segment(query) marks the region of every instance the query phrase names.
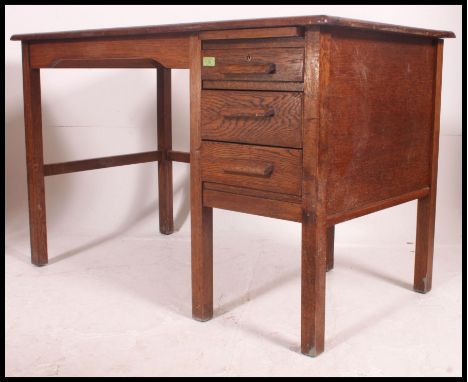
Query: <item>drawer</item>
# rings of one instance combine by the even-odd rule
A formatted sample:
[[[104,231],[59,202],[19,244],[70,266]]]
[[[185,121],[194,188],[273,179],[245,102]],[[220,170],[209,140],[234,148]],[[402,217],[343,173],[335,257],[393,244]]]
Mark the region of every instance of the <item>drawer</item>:
[[[201,163],[202,181],[206,181],[235,186],[294,195],[301,195],[302,155],[302,150],[227,143],[203,141],[201,147]]]
[[[201,72],[202,80],[219,80],[242,81],[278,81],[303,82],[303,72],[304,48],[253,48],[231,49],[232,50],[220,49],[210,49],[202,51],[202,68]]]
[[[302,147],[302,93],[296,92],[272,92],[203,90],[201,100],[201,121],[202,139],[212,140],[298,148]]]

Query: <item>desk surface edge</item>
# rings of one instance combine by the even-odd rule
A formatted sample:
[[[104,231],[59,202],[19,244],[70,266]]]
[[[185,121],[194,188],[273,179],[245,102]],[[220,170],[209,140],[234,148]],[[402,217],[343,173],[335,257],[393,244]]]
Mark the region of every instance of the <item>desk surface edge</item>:
[[[419,36],[431,38],[455,38],[454,32],[408,27],[404,26],[322,15],[318,16],[303,16],[257,19],[236,20],[209,22],[194,23],[172,24],[149,26],[110,28],[53,32],[48,33],[16,34],[10,37],[12,41],[40,41],[72,39],[116,37],[145,36],[164,34],[189,33],[196,33],[202,31],[208,31],[230,29],[262,28],[269,27],[325,25],[333,26],[377,31],[391,33],[395,33]]]

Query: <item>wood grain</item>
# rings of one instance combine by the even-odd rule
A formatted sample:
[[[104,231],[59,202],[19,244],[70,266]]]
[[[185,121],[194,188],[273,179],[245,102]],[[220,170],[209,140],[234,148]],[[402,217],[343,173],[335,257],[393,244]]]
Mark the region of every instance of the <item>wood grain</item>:
[[[155,160],[159,161],[160,226],[163,233],[172,233],[172,160],[190,163],[192,283],[192,314],[195,319],[205,321],[213,317],[213,207],[293,221],[302,223],[301,268],[301,352],[314,357],[324,351],[325,333],[325,291],[326,271],[333,268],[335,224],[410,200],[418,199],[414,289],[424,294],[431,289],[434,241],[443,41],[438,38],[455,36],[451,32],[428,30],[326,16],[297,17],[65,32],[13,36],[12,40],[22,40],[25,123],[32,262],[38,265],[47,264],[44,176]],[[39,68],[158,68],[158,151],[43,165],[40,83]],[[190,68],[190,154],[171,150],[171,68]],[[215,57],[215,66],[202,66],[202,56]]]
[[[303,64],[304,52],[302,48],[271,48],[263,49],[259,47],[254,47],[246,49],[220,50],[213,49],[207,50],[202,52],[203,56],[215,57],[216,65],[212,67],[202,66],[202,80],[234,80],[239,81],[243,80],[250,81],[284,81],[299,82],[303,81]],[[250,67],[254,65],[274,65],[274,71],[270,73],[263,69],[259,69],[252,73]],[[237,67],[236,71],[232,68]]]
[[[300,28],[296,27],[283,27],[281,28],[262,28],[234,30],[224,29],[226,30],[200,32],[199,36],[201,40],[218,40],[241,39],[263,38],[282,37],[296,37],[301,36],[302,32]]]
[[[30,41],[37,40],[77,39],[134,36],[147,36],[172,33],[189,33],[214,30],[276,27],[291,26],[318,26],[322,25],[337,26],[354,29],[361,29],[391,33],[415,35],[433,38],[448,38],[455,37],[453,32],[417,28],[338,17],[323,15],[307,15],[309,16],[286,17],[236,20],[196,23],[173,24],[153,26],[147,26],[112,28],[71,31],[13,35],[10,40],[26,40]]]
[[[201,175],[200,153],[201,147],[201,125],[200,121],[201,95],[201,43],[197,35],[192,35],[190,39],[190,55],[191,59],[190,74],[190,154],[191,166],[190,170],[191,216],[191,253],[192,275],[192,314],[195,319],[202,321],[210,320],[213,315],[213,217],[212,208],[203,206],[203,195]]]
[[[203,183],[204,190],[212,190],[225,192],[242,195],[248,196],[252,196],[258,198],[290,202],[291,203],[301,204],[302,198],[299,196],[259,190],[242,187],[233,186],[216,183],[208,182]]]
[[[204,205],[211,207],[246,213],[268,217],[300,222],[302,218],[302,212],[301,205],[297,203],[293,203],[282,201],[255,197],[244,195],[206,189],[203,194]]]
[[[139,69],[144,68],[155,68],[162,67],[160,63],[150,58],[107,58],[101,59],[71,58],[59,58],[51,63],[49,67],[58,69],[61,68],[135,68]]]
[[[172,148],[172,119],[171,96],[171,70],[162,68],[157,70],[157,133],[158,151],[161,152],[161,158],[158,162],[158,192],[159,214],[159,229],[162,234],[170,234],[174,232],[173,211],[173,191],[172,168],[172,162],[168,157],[168,153]]]
[[[330,80],[323,104],[322,124],[330,137],[328,149],[330,159],[328,181],[330,188],[327,204],[328,214],[334,214],[351,210],[427,187],[430,181],[429,164],[432,148],[432,113],[434,60],[432,41],[426,39],[352,31],[332,30]]]
[[[366,215],[387,208],[391,207],[414,200],[419,198],[423,198],[428,195],[430,191],[430,187],[424,187],[424,188],[390,198],[382,200],[361,206],[358,208],[341,212],[327,216],[328,225],[333,225]]]
[[[247,48],[257,47],[266,48],[284,48],[293,47],[304,48],[304,37],[294,37],[263,39],[249,37],[248,39],[226,40],[211,40],[202,42],[202,50],[217,49],[215,50],[223,49],[232,50],[230,49]]]
[[[48,262],[45,193],[43,159],[43,149],[42,126],[40,76],[40,70],[31,68],[30,57],[30,48],[28,43],[22,43],[23,94],[24,104],[24,112],[26,155],[28,195],[30,239],[31,251],[31,260],[34,265],[44,265]]]
[[[202,139],[255,144],[298,148],[302,147],[302,93],[276,92],[218,91],[203,90],[202,95],[201,107],[202,129]],[[270,111],[272,115],[264,117],[253,117],[257,114]],[[240,117],[228,118],[237,113]]]
[[[203,89],[215,89],[238,90],[264,90],[279,91],[298,92],[302,92],[304,87],[303,82],[275,82],[267,81],[263,82],[253,81],[228,81],[206,80],[202,81]]]
[[[301,195],[301,188],[302,154],[301,150],[226,143],[204,141],[202,145],[201,154],[202,180],[230,185],[294,195]],[[255,164],[257,162],[261,164],[268,163],[272,164],[274,169],[269,177],[260,177],[225,173],[225,170],[230,168],[234,165],[243,164],[249,165],[249,163]]]
[[[161,158],[161,152],[157,151],[150,151],[152,152],[147,152],[114,156],[95,158],[67,162],[46,164],[44,166],[44,175],[49,176],[84,171],[106,168],[141,163],[145,163],[155,161],[159,161]]]
[[[301,353],[311,356],[316,356],[324,352],[325,320],[325,288],[327,245],[326,201],[326,173],[327,169],[326,140],[327,131],[321,127],[320,113],[321,91],[327,88],[329,51],[329,34],[321,34],[319,30],[312,28],[306,30],[304,97],[303,120],[303,158],[302,191],[303,202],[301,272]]]
[[[77,67],[98,67],[99,63],[107,65],[115,60],[124,60],[128,64],[134,61],[141,64],[145,67],[161,67],[183,69],[189,67],[189,61],[188,36],[166,36],[157,38],[138,38],[91,40],[53,41],[31,43],[31,67],[36,68],[54,67],[65,61],[68,67],[73,67],[71,63],[75,63]],[[148,65],[150,61],[154,65]]]
[[[432,272],[434,245],[436,204],[439,143],[440,121],[441,95],[443,55],[443,40],[434,41],[435,61],[433,115],[431,134],[431,153],[429,165],[430,167],[430,191],[428,195],[418,200],[416,241],[415,258],[414,283],[413,287],[415,291],[422,293],[426,293],[432,289]]]

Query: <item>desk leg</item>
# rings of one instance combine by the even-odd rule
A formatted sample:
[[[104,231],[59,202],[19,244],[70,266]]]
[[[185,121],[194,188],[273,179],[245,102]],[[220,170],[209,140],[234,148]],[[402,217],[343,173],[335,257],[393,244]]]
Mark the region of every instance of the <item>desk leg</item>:
[[[431,194],[424,198],[418,200],[417,219],[416,245],[415,254],[414,290],[421,293],[426,293],[431,290],[432,282],[432,271],[434,244],[435,212],[435,195],[432,196]]]
[[[213,315],[213,235],[213,223],[212,208],[203,207],[199,204],[197,205],[192,205],[191,211],[192,221],[192,256],[191,260],[192,266],[192,315],[194,319],[201,321],[206,321],[211,319]]]
[[[328,55],[330,43],[330,36],[314,27],[306,28],[305,35],[304,81],[303,136],[303,165],[302,188],[303,209],[302,228],[301,281],[301,350],[304,355],[316,356],[324,351],[325,309],[325,285],[327,266],[327,255],[333,255],[333,245],[328,245],[332,240],[333,227],[327,227],[326,194],[327,159],[326,146],[326,126],[321,126],[319,118],[320,114],[320,88],[325,86],[328,70]]]
[[[173,192],[172,169],[172,161],[167,159],[167,154],[172,148],[172,134],[171,105],[171,69],[159,68],[157,71],[157,127],[158,149],[162,155],[161,160],[158,161],[159,214],[159,228],[161,233],[166,234],[170,234],[174,232],[173,213]]]
[[[48,260],[47,249],[46,214],[45,205],[45,190],[43,164],[43,152],[42,129],[40,75],[39,69],[31,69],[29,59],[29,45],[24,42],[22,46],[23,62],[23,85],[26,157],[28,189],[29,219],[30,231],[31,259],[32,263],[39,266],[47,264]]]
[[[416,241],[415,256],[414,290],[421,293],[426,293],[430,291],[432,286],[432,270],[434,246],[435,223],[437,180],[439,143],[440,121],[441,90],[442,72],[443,40],[434,41],[436,53],[435,99],[434,104],[433,134],[432,139],[432,155],[430,164],[431,184],[429,195],[418,200]]]
[[[201,135],[200,117],[201,103],[201,42],[196,34],[190,37],[190,55],[191,59],[190,66],[190,138],[191,142],[190,165],[191,220],[191,255],[192,277],[192,312],[193,318],[203,322],[212,318],[213,314],[213,209],[203,206],[203,194],[200,161]]]
[[[302,223],[302,244],[301,289],[301,349],[302,353],[310,356],[316,356],[324,351],[325,309],[325,291],[327,243],[327,233],[326,224],[322,223],[310,217],[305,217]]]
[[[334,242],[335,230],[335,226],[331,226],[327,228],[327,261],[326,268],[327,272],[333,269],[334,267]]]

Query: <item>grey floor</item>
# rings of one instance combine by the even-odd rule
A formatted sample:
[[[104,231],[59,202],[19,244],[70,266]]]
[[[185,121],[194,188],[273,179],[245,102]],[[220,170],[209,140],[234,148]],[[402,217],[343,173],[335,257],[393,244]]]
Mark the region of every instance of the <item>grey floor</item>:
[[[185,228],[171,236],[153,235],[118,235],[111,237],[66,234],[59,232],[49,232],[50,265],[38,268],[30,265],[28,236],[25,230],[7,235],[6,260],[6,375],[11,376],[279,376],[460,376],[462,338],[461,248],[457,246],[437,246],[435,252],[433,290],[425,296],[411,291],[414,251],[414,245],[386,246],[336,246],[335,269],[327,275],[326,316],[326,352],[316,358],[305,357],[299,352],[300,330],[300,260],[299,229],[287,240],[281,235],[272,238],[267,231],[224,231],[215,229],[214,287],[215,315],[211,321],[203,323],[192,320],[191,313],[189,229]]]

